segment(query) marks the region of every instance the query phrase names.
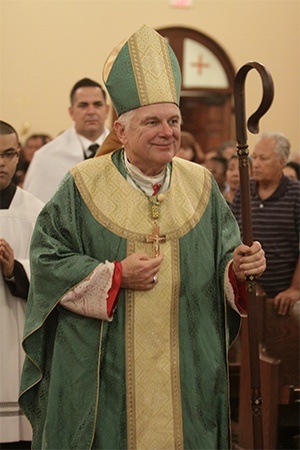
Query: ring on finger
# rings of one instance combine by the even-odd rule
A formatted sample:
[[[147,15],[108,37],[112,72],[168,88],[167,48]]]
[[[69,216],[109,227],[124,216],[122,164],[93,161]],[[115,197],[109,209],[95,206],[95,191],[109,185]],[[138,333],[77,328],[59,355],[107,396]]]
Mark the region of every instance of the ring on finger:
[[[154,275],[153,278],[152,283],[155,284],[157,283],[158,279],[157,275]]]

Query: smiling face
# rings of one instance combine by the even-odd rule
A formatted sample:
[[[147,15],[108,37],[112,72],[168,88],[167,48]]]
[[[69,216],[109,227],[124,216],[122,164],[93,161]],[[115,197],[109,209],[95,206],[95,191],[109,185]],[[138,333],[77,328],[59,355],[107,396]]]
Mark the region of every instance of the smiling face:
[[[130,162],[138,168],[145,174],[151,176],[155,175],[161,172],[167,163],[171,161],[180,146],[181,117],[179,108],[174,103],[159,103],[138,108],[134,110],[129,122],[125,127],[121,120],[116,120],[115,124],[115,129],[119,139],[125,148],[127,156]]]
[[[69,109],[69,112],[75,124],[76,132],[92,141],[94,141],[103,133],[105,121],[108,115],[109,107],[106,103],[103,93],[99,87],[94,87],[81,87],[76,90],[73,102]]]
[[[17,164],[19,160],[19,146],[16,134],[9,134],[7,135],[0,135],[0,155],[5,154],[13,156],[11,157],[7,158],[0,157],[0,190],[4,189],[9,185],[14,174],[16,170]],[[14,152],[18,154],[12,155]]]

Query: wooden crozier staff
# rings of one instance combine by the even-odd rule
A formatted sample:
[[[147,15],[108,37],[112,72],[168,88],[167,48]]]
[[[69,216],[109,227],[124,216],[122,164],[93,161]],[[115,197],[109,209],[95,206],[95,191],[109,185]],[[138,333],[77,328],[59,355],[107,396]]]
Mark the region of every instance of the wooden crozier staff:
[[[264,66],[257,62],[249,62],[240,68],[235,78],[234,87],[235,114],[236,126],[237,150],[239,161],[240,184],[242,215],[242,228],[243,242],[247,245],[251,247],[253,240],[250,188],[249,181],[249,165],[245,110],[245,81],[247,73],[252,69],[256,69],[261,77],[263,92],[261,103],[255,113],[251,116],[247,122],[247,128],[251,133],[256,134],[259,132],[259,120],[268,110],[272,103],[274,95],[274,87],[272,78],[270,73]],[[262,411],[261,410],[262,404],[260,378],[259,347],[258,339],[256,331],[256,312],[255,307],[256,285],[254,276],[248,276],[246,280],[246,286],[248,310],[248,326],[250,369],[251,393],[252,416],[253,438],[254,449],[263,449]]]

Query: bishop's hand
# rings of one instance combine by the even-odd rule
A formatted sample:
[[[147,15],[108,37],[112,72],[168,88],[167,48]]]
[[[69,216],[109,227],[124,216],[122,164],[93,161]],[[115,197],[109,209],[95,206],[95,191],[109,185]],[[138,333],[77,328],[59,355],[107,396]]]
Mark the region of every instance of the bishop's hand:
[[[153,258],[144,253],[134,253],[121,261],[122,269],[122,276],[121,287],[126,289],[137,290],[149,290],[153,288],[158,281],[158,274],[162,260],[163,260],[163,254]]]
[[[257,241],[250,247],[244,244],[239,245],[234,251],[233,258],[233,270],[236,277],[239,282],[245,281],[246,277],[252,275],[258,278],[264,272],[266,267],[266,263],[265,254],[260,243]]]

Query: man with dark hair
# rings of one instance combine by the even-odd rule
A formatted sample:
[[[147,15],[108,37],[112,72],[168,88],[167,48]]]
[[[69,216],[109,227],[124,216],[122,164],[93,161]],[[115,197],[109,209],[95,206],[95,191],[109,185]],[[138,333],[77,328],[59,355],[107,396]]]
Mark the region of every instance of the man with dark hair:
[[[84,78],[75,83],[70,93],[70,104],[73,105],[75,101],[75,96],[76,92],[79,88],[86,87],[97,87],[101,89],[105,102],[106,100],[106,93],[105,91],[99,83],[95,81],[88,78]]]
[[[20,147],[17,133],[13,127],[6,122],[0,121],[0,352],[1,356],[0,371],[0,447],[5,449],[30,448],[31,434],[31,426],[21,411],[18,402],[20,379],[20,373],[24,355],[21,345],[25,315],[25,303],[27,299],[29,284],[29,246],[36,218],[43,206],[42,202],[12,183],[12,179],[19,159]]]
[[[70,102],[69,113],[74,123],[74,126],[65,131],[40,149],[35,153],[25,178],[24,184],[24,188],[45,202],[49,200],[55,191],[66,172],[82,160],[92,157],[101,145],[109,131],[105,125],[105,121],[108,115],[109,107],[106,103],[106,93],[100,84],[88,78],[83,78],[74,85],[70,93]]]

